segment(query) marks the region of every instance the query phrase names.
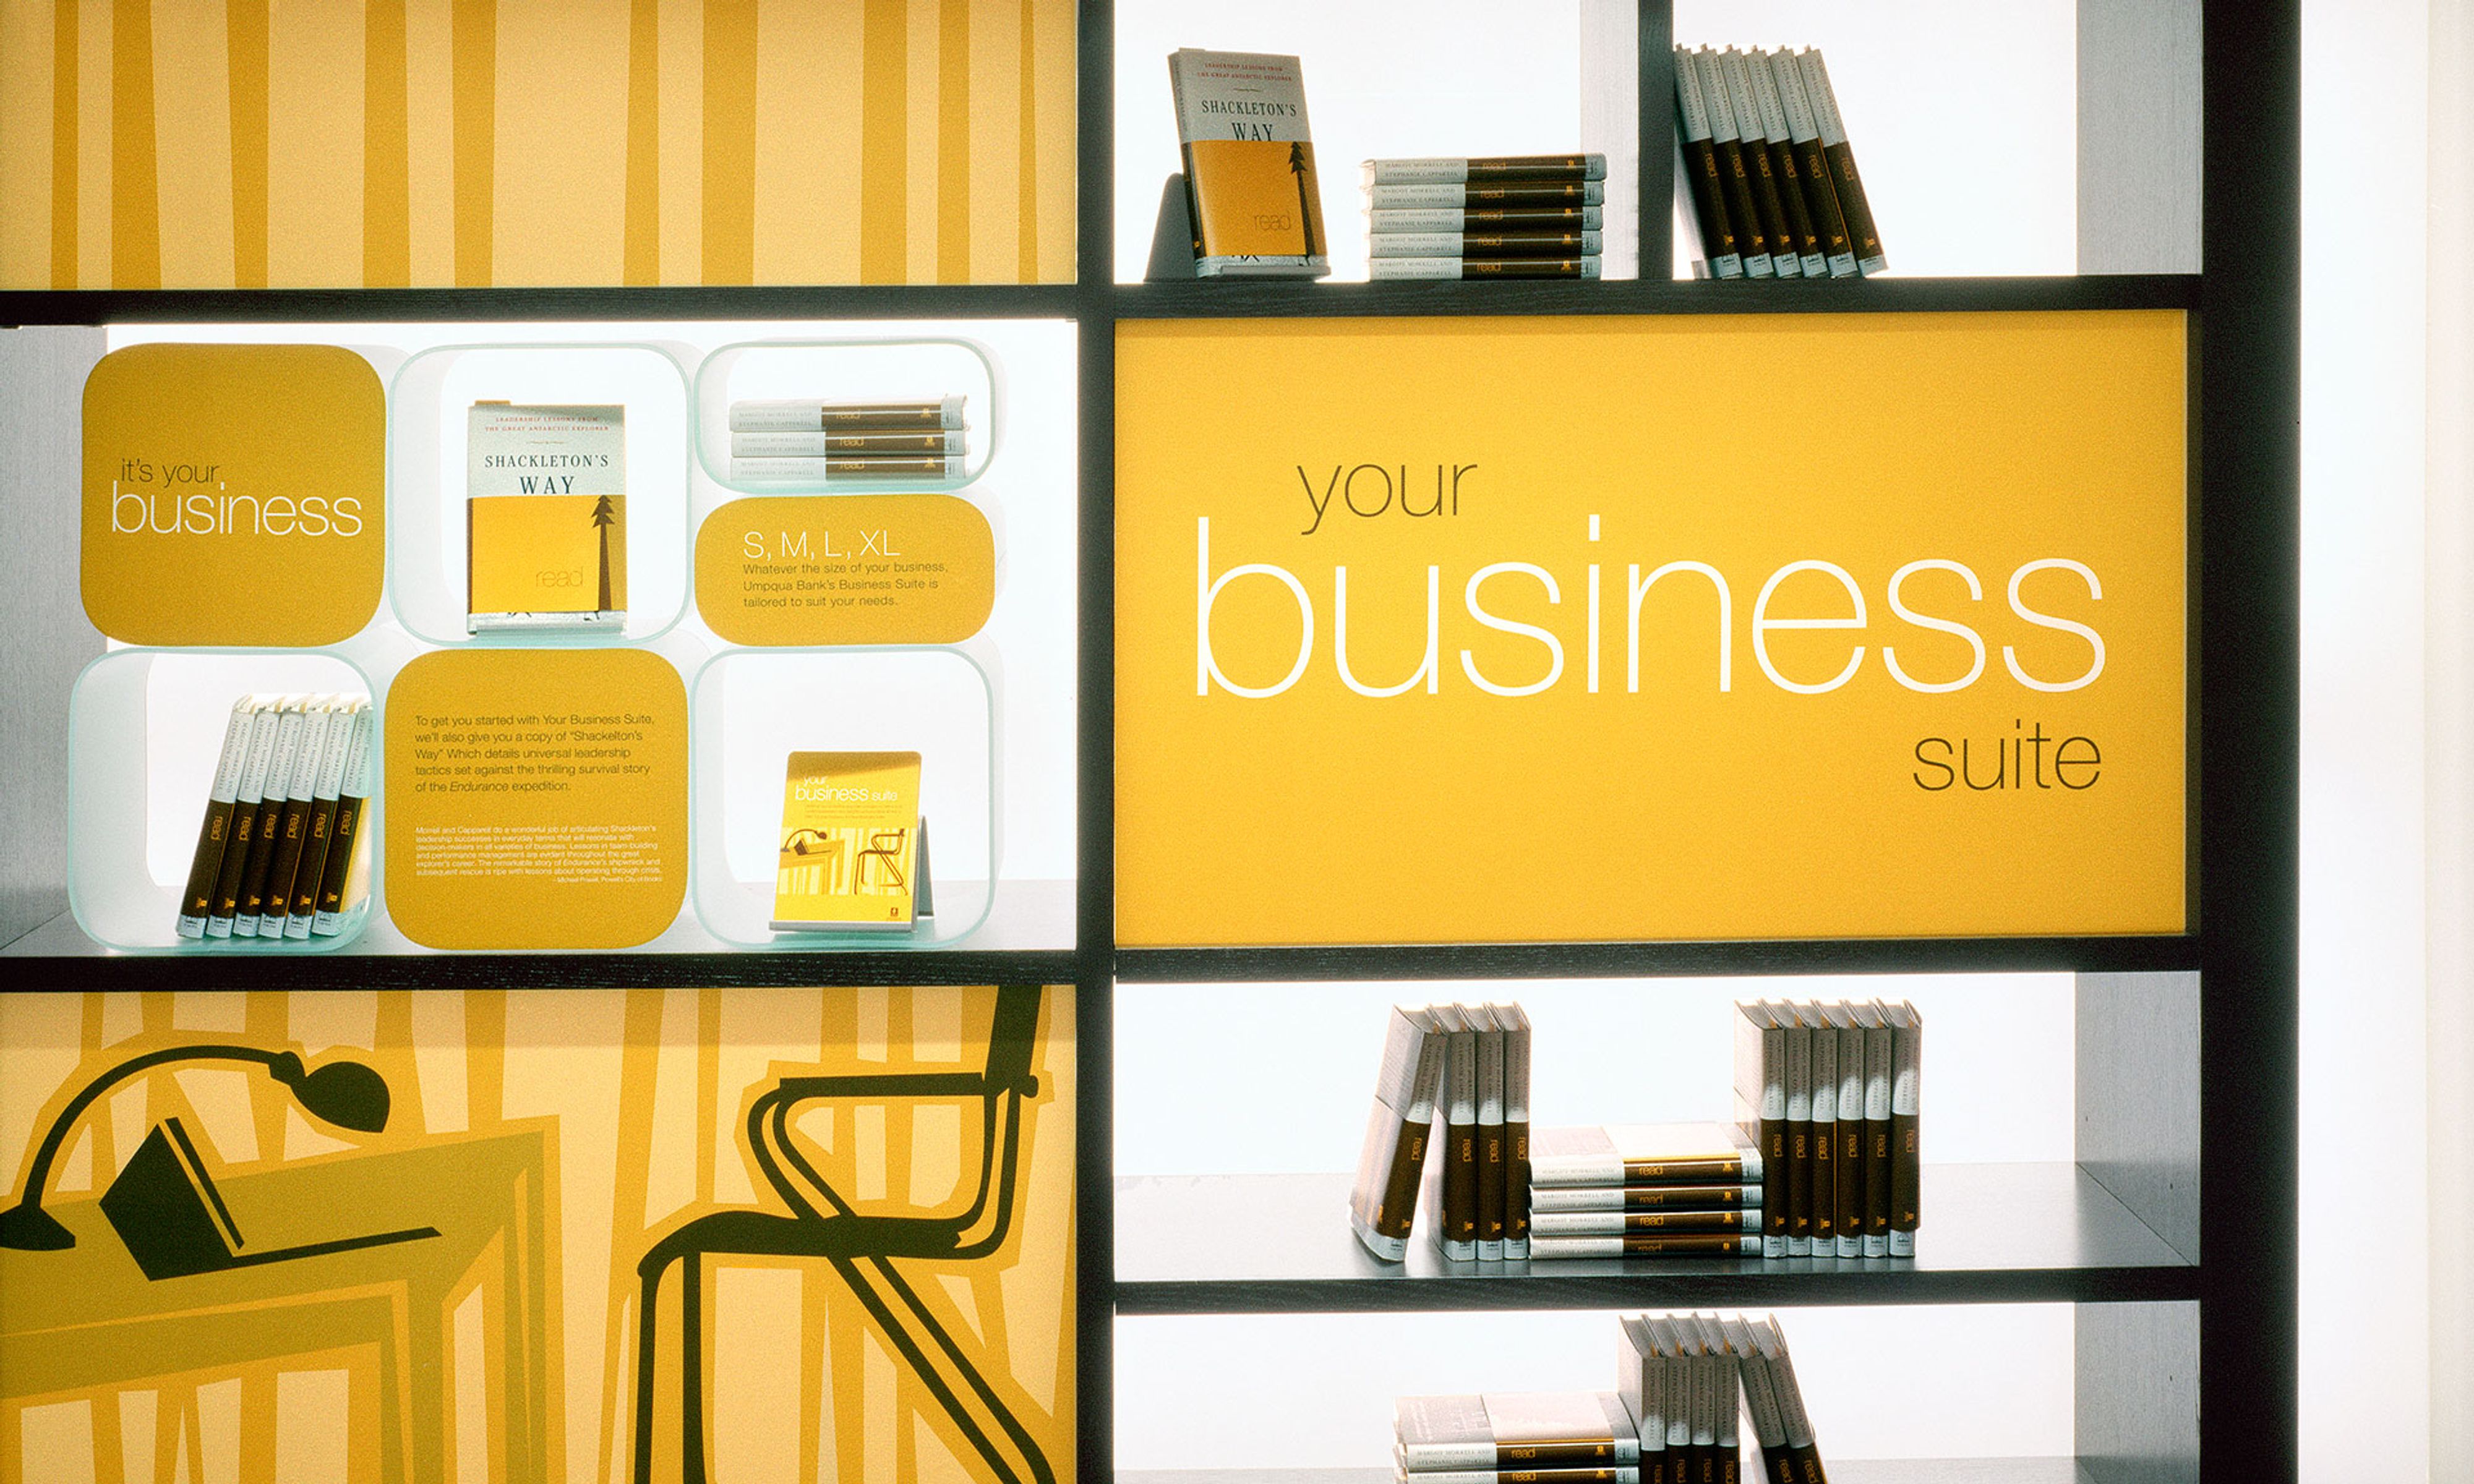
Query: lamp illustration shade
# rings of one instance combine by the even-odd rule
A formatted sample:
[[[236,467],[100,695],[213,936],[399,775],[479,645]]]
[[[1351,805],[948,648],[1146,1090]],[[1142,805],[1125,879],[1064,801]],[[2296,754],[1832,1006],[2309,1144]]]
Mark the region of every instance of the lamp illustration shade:
[[[275,1080],[288,1088],[306,1112],[334,1126],[360,1133],[382,1132],[388,1120],[392,1099],[383,1077],[370,1065],[347,1060],[330,1061],[310,1071],[296,1052],[272,1052],[249,1046],[208,1043],[160,1049],[129,1059],[93,1079],[69,1101],[48,1129],[28,1168],[23,1193],[16,1205],[0,1213],[0,1248],[57,1252],[76,1245],[71,1232],[41,1208],[51,1165],[82,1114],[107,1090],[135,1073],[174,1062],[230,1061],[264,1065]]]

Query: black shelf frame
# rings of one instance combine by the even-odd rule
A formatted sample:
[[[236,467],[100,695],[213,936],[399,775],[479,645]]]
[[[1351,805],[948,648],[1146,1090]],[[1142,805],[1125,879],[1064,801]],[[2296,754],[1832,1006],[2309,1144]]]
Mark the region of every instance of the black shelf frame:
[[[2188,1086],[2210,1206],[2240,1212],[2291,1212],[2298,1193],[2299,7],[2295,0],[2202,0],[2202,231],[2218,250],[2202,274],[1718,284],[1651,279],[1583,284],[1117,284],[1114,256],[1114,26],[1110,0],[1082,0],[1078,16],[1078,278],[1074,284],[0,293],[0,325],[142,323],[736,319],[1055,319],[1074,322],[1079,350],[1078,946],[1067,952],[615,953],[29,957],[6,960],[10,989],[82,990],[839,985],[1035,980],[1073,986],[1078,1040],[1078,1458],[1082,1478],[1113,1476],[1113,1317],[1159,1310],[1160,1296],[1117,1280],[1111,1018],[1117,982],[2030,970],[2080,975],[2082,1113],[2091,1082],[2136,1097],[2154,1065],[2090,1071],[2087,1028],[2125,1028],[2188,986],[2193,1006],[2183,1063],[2160,1068]],[[1114,944],[1114,348],[1119,323],[1155,319],[2122,310],[2188,311],[2192,325],[2193,931],[2165,937],[1584,944],[1124,950]],[[2136,1149],[2081,1167],[2139,1209],[2192,1208],[2186,1232],[2158,1228],[2195,1260],[2139,1272],[1942,1283],[1922,1273],[1760,1271],[1711,1278],[1535,1276],[1497,1290],[1520,1308],[1727,1303],[2015,1302],[2043,1294],[2082,1304],[2080,1364],[2146,1373],[2194,1366],[2198,1457],[2164,1459],[2157,1477],[2291,1482],[2298,1466],[2297,1233],[2289,1219],[2220,1221],[2197,1262],[2195,1191],[2144,1189],[2152,1173]],[[1655,275],[1670,261],[1671,21],[1666,0],[1637,6],[1641,260]],[[2089,1459],[1932,1465],[1934,1478],[2114,1477],[2111,1465]],[[2135,1402],[2106,1424],[2131,1454],[2177,1424]],[[1247,1289],[1212,1299],[1216,1312],[1280,1306],[1281,1293]]]

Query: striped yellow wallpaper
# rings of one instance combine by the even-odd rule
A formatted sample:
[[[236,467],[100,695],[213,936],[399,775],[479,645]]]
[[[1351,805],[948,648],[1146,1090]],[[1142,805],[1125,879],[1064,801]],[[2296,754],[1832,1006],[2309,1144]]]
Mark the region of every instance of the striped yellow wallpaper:
[[[686,284],[1068,282],[1074,274],[1075,12],[1070,0],[0,0],[0,287],[11,289],[584,286]]]

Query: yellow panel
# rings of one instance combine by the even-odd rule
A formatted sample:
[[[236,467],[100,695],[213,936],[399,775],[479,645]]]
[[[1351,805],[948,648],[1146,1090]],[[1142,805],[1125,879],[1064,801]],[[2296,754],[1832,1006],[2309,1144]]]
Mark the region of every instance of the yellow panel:
[[[699,528],[695,555],[696,598],[700,614],[725,642],[746,645],[937,644],[961,642],[983,627],[994,602],[994,539],[985,516],[970,502],[949,495],[757,497],[735,500],[716,511]]]
[[[1120,331],[1118,468],[1118,933],[1131,945],[2176,932],[2185,924],[2186,444],[2184,317],[2146,313],[1145,323]]]

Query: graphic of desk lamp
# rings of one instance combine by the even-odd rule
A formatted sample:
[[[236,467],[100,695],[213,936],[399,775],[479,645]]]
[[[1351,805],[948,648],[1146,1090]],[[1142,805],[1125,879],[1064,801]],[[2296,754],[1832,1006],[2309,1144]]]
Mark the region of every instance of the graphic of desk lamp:
[[[156,1128],[123,1168],[100,1204],[149,1280],[228,1269],[438,1234],[429,1228],[243,1254],[240,1234],[187,1135],[176,1117]],[[156,1050],[128,1060],[93,1080],[61,1112],[36,1151],[19,1203],[0,1214],[0,1246],[34,1252],[73,1248],[76,1237],[41,1206],[53,1161],[83,1113],[115,1085],[139,1072],[174,1062],[227,1061],[262,1065],[314,1116],[336,1127],[368,1134],[383,1131],[390,1113],[390,1092],[380,1073],[364,1064],[339,1059],[308,1071],[298,1054],[227,1044],[202,1044]]]
[[[1053,1469],[1034,1440],[889,1260],[895,1257],[950,1260],[984,1257],[1003,1244],[1011,1226],[1023,1100],[1036,1095],[1038,1081],[1030,1068],[1041,994],[1037,986],[1005,986],[998,991],[987,1059],[980,1072],[904,1072],[785,1078],[749,1107],[748,1146],[765,1180],[793,1214],[737,1209],[695,1216],[655,1241],[639,1263],[641,1289],[633,1477],[637,1484],[651,1484],[658,1347],[657,1294],[666,1270],[678,1268],[684,1358],[679,1375],[683,1484],[706,1484],[704,1259],[709,1256],[812,1257],[829,1263],[1003,1484],[1055,1484]],[[789,1112],[810,1100],[826,1099],[977,1098],[982,1105],[982,1154],[977,1195],[960,1213],[912,1216],[860,1216],[828,1185],[789,1137]],[[823,1201],[821,1210],[799,1181]]]

